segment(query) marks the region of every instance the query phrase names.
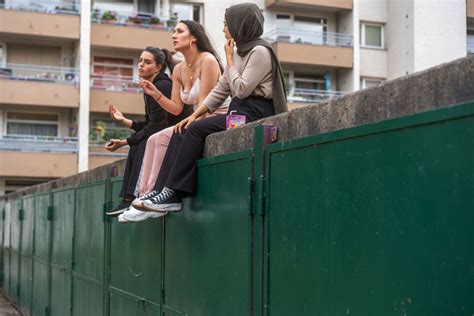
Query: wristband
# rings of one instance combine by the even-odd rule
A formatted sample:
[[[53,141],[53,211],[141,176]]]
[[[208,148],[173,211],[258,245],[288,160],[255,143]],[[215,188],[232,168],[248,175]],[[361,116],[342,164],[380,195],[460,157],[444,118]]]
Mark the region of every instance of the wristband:
[[[163,93],[160,92],[160,96],[154,100],[158,101],[162,98],[163,94]]]

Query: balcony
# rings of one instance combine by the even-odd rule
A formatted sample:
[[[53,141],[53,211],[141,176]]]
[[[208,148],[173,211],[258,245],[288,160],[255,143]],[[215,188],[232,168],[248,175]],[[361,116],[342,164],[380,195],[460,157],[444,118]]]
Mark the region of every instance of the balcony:
[[[335,11],[344,10],[352,10],[353,4],[353,0],[266,0],[265,2],[267,8],[276,9],[299,9],[310,10],[314,9],[319,10]]]
[[[285,63],[289,64],[345,68],[353,68],[353,39],[352,35],[348,34],[325,32],[314,32],[305,30],[276,28],[263,36],[272,43],[275,50],[281,63]]]
[[[108,112],[109,104],[113,104],[119,107],[122,112],[128,114],[133,114],[144,115],[144,105],[143,96],[137,82],[132,79],[132,77],[120,76],[111,76],[92,74],[91,79],[90,106],[90,112]]]
[[[73,138],[64,138],[33,136],[14,135],[5,135],[0,137],[0,176],[5,177],[38,177],[57,178],[72,175],[77,173],[77,139]]]
[[[0,33],[33,36],[41,36],[66,39],[79,39],[80,27],[79,9],[80,5],[76,2],[52,1],[43,1],[39,1],[23,2],[19,3],[14,1],[10,1],[11,5],[0,4]]]
[[[110,152],[105,149],[103,144],[95,143],[91,143],[89,147],[89,169],[91,169],[119,160],[125,159],[127,156],[129,148],[128,146],[123,147],[114,152]]]
[[[467,17],[470,18],[474,18],[474,0],[467,0]]]
[[[290,108],[294,108],[298,105],[316,104],[327,101],[327,100],[342,96],[346,94],[346,92],[336,91],[319,90],[313,89],[302,89],[296,88],[292,89],[288,95],[288,103],[290,104]]]
[[[141,50],[150,45],[150,39],[159,44],[160,48],[165,48],[172,51],[173,47],[170,32],[176,23],[175,19],[164,20],[145,13],[130,13],[111,11],[103,11],[96,9],[92,13],[92,19],[91,44],[94,46],[112,48]]]
[[[0,103],[11,104],[40,105],[47,106],[68,107],[77,108],[79,104],[79,94],[77,85],[78,77],[78,72],[76,68],[42,66],[19,64],[7,64],[5,68],[0,68],[0,92]]]

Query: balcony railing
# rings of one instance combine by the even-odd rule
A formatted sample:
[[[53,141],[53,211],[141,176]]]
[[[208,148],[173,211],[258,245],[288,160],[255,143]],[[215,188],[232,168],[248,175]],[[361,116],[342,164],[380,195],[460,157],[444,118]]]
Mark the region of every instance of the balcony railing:
[[[474,38],[468,38],[467,45],[467,52],[470,54],[474,54]]]
[[[60,14],[78,15],[80,11],[80,1],[76,1],[72,0],[68,1],[60,0],[62,1],[46,0],[37,0],[35,1],[10,1],[6,4],[0,4],[0,9],[6,9],[20,11],[39,12],[43,13]]]
[[[136,13],[114,11],[108,10],[93,9],[91,15],[91,19],[92,23],[105,24],[111,24],[123,26],[139,27],[144,28],[153,28],[167,30],[172,30],[175,26],[178,21],[174,18],[166,19],[154,16],[154,15],[149,13],[135,12]]]
[[[0,151],[9,151],[32,152],[47,152],[70,153],[76,153],[78,150],[78,139],[75,137],[54,137],[44,136],[22,135],[0,135]]]
[[[6,67],[0,67],[0,79],[20,80],[35,81],[48,82],[72,84],[77,84],[78,80],[78,71],[76,68],[43,66],[20,64],[7,64]]]
[[[294,103],[320,103],[328,100],[334,98],[342,96],[346,94],[346,92],[334,91],[319,90],[313,89],[300,89],[296,88],[291,90],[288,96],[288,101]]]
[[[129,76],[112,76],[108,75],[92,74],[91,77],[91,88],[104,90],[108,91],[125,92],[133,92],[138,93],[142,91],[139,86],[138,81],[133,79],[133,77]]]
[[[293,29],[280,28],[276,28],[269,32],[264,35],[264,37],[271,42],[283,42],[299,44],[322,45],[326,46],[347,47],[353,47],[353,36],[349,34],[338,33],[328,32],[317,32],[309,30]]]

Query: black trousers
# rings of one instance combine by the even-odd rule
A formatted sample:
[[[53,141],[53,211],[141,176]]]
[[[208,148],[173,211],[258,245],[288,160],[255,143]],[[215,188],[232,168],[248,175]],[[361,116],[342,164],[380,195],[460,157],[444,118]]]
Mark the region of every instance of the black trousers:
[[[193,193],[195,187],[197,171],[197,160],[202,157],[205,139],[210,134],[221,131],[226,130],[226,115],[218,115],[200,120],[193,123],[181,134],[173,134],[171,139],[156,183],[154,189],[158,191],[162,190],[164,186],[187,193]],[[262,97],[251,97],[244,99],[235,98],[232,99],[229,107],[228,114],[232,111],[236,111],[236,114],[245,115],[247,123],[276,114],[275,113],[272,100],[266,99]]]
[[[146,147],[147,139],[143,139],[136,145],[132,145],[129,150],[127,158],[126,165],[124,173],[120,197],[124,198],[126,197],[133,198],[135,189],[141,169],[142,164]]]

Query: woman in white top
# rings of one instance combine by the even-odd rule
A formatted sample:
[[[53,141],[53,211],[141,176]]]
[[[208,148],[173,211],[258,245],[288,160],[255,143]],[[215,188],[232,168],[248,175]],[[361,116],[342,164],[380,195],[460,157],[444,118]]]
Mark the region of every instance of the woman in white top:
[[[174,30],[172,38],[175,50],[183,54],[184,60],[175,66],[172,78],[173,84],[171,98],[167,98],[149,81],[143,80],[140,85],[146,94],[152,96],[154,100],[158,102],[163,109],[172,114],[176,115],[180,113],[185,105],[198,106],[216,85],[221,74],[222,70],[218,57],[207,36],[202,26],[197,22],[186,20],[179,23]],[[142,196],[136,202],[146,197],[148,193],[152,191],[161,167],[163,159],[173,132],[173,126],[151,136],[147,142],[141,175],[137,185],[137,196]],[[128,213],[118,218],[120,222],[144,220],[133,216],[133,204]],[[227,107],[223,106],[214,113],[227,113]]]

